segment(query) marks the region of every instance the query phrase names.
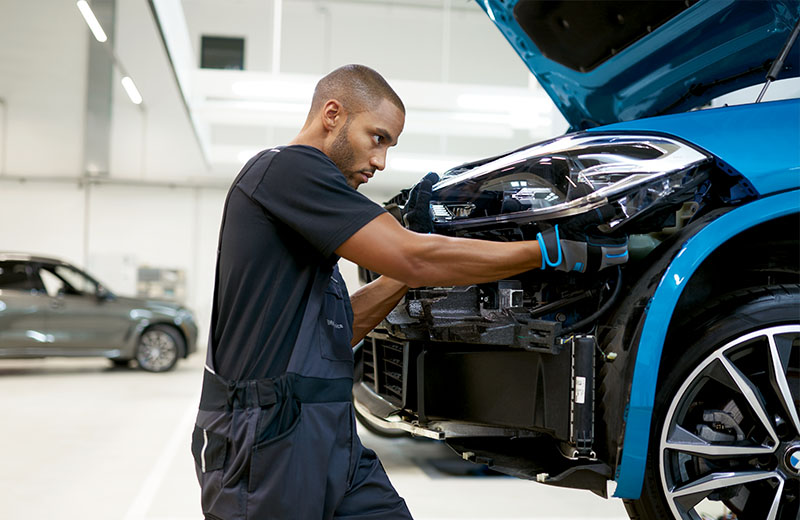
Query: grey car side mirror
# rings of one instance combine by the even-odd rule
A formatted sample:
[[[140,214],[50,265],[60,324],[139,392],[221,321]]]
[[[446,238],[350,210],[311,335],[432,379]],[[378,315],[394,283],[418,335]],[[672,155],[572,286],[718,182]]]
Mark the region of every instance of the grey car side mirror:
[[[113,294],[107,289],[101,285],[97,285],[96,295],[97,299],[101,301],[107,301],[113,299]]]

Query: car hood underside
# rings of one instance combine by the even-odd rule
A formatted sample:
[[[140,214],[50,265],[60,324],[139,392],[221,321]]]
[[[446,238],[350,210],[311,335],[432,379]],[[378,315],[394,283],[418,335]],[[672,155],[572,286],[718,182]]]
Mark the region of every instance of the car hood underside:
[[[698,107],[719,96],[763,81],[772,62],[779,54],[800,15],[800,4],[795,0],[738,1],[734,0],[665,0],[657,2],[554,0],[476,0],[537,78],[574,130],[669,113],[681,112]],[[781,78],[799,76],[800,51],[795,44],[780,74]]]

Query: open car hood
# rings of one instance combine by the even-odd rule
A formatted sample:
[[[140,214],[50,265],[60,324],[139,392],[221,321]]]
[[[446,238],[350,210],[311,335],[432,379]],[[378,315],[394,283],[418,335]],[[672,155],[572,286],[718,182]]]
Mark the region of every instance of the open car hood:
[[[780,52],[800,15],[800,3],[795,0],[670,0],[648,1],[612,0],[476,0],[518,53],[563,114],[573,131],[650,116],[688,111],[724,94],[764,81],[768,68]],[[780,79],[800,75],[800,46],[796,43],[784,63]]]

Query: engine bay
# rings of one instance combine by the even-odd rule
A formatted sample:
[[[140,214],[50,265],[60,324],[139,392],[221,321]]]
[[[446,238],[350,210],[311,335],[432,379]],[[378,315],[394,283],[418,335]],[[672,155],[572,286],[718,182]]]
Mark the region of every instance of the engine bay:
[[[655,136],[589,136],[563,138],[449,170],[433,188],[429,207],[435,234],[502,242],[532,240],[549,227],[577,225],[588,234],[627,239],[629,262],[592,273],[536,269],[494,282],[452,287],[413,287],[366,340],[357,355],[356,408],[363,407],[361,415],[417,435],[444,440],[466,459],[486,463],[498,471],[536,480],[542,471],[559,472],[544,482],[599,491],[610,474],[609,453],[598,453],[594,412],[595,371],[599,361],[612,362],[617,354],[606,350],[602,338],[611,334],[610,312],[662,252],[674,248],[673,240],[686,226],[710,212],[734,205],[756,194],[745,180],[706,154],[674,140]],[[400,221],[411,190],[404,190],[384,205]],[[527,447],[545,445],[556,446],[559,456],[548,460],[526,455]],[[374,280],[379,274],[359,269],[362,284]]]
[[[744,180],[727,171],[708,156],[675,140],[653,136],[600,136],[564,138],[453,168],[434,186],[430,204],[435,234],[503,242],[536,239],[538,233],[552,225],[568,226],[592,216],[589,233],[628,238],[629,262],[620,268],[607,269],[594,274],[533,270],[505,280],[462,287],[424,287],[410,290],[403,301],[389,315],[381,327],[391,335],[406,340],[498,346],[550,352],[557,352],[560,338],[576,332],[590,331],[597,326],[597,319],[614,303],[624,283],[624,272],[637,268],[660,244],[697,217],[717,207],[748,197],[754,191]],[[385,208],[399,220],[410,190],[405,190],[386,203]],[[361,269],[362,283],[367,283],[378,275]]]

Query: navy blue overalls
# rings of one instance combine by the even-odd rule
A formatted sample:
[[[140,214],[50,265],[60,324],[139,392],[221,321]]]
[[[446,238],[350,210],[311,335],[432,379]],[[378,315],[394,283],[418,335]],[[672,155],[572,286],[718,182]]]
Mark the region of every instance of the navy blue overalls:
[[[374,452],[363,447],[357,435],[351,399],[353,379],[353,357],[350,345],[353,315],[344,281],[335,265],[314,266],[313,281],[299,333],[291,355],[286,373],[277,378],[230,381],[215,373],[213,341],[214,335],[211,331],[200,405],[192,440],[192,451],[202,492],[202,510],[208,520],[281,519],[316,520],[338,518],[379,519],[411,519],[405,504],[391,485]],[[219,274],[217,270],[211,327],[216,323]]]

